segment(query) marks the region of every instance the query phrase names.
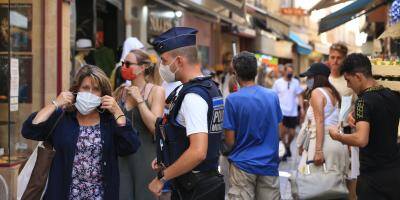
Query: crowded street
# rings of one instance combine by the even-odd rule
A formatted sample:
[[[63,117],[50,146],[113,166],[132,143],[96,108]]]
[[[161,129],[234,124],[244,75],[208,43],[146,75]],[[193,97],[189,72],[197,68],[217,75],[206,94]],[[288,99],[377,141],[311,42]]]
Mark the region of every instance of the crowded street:
[[[0,200],[310,200],[400,200],[400,56],[400,0],[0,0]]]

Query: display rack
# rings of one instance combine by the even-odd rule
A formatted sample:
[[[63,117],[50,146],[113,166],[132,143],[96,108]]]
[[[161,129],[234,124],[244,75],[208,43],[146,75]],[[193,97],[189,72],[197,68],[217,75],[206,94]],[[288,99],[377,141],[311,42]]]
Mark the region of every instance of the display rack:
[[[383,86],[400,92],[400,65],[373,65],[372,67],[372,71],[374,76],[377,80],[379,84],[383,85]],[[400,138],[400,125],[399,123],[398,134]]]

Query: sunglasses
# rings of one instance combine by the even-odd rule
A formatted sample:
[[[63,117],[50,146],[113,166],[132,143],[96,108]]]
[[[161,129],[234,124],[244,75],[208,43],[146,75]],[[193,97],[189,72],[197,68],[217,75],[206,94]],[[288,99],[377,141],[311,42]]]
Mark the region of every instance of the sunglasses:
[[[127,61],[122,61],[122,65],[128,67],[133,66],[131,65],[135,65],[138,66],[139,64],[138,63],[134,63]]]

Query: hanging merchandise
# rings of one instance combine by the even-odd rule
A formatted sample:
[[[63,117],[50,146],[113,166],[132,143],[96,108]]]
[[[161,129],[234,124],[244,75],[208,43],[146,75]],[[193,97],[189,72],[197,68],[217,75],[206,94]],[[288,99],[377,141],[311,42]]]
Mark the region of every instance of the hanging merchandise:
[[[390,24],[394,24],[400,22],[400,0],[396,0],[394,1],[393,1],[390,11],[389,15],[390,17]]]

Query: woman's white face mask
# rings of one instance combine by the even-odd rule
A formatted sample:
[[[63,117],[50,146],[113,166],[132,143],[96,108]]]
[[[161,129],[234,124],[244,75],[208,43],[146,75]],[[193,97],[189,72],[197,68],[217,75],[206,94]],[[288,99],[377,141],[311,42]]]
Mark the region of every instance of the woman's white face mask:
[[[78,92],[76,99],[75,107],[82,115],[86,115],[90,113],[98,107],[101,103],[101,98],[89,92]]]

